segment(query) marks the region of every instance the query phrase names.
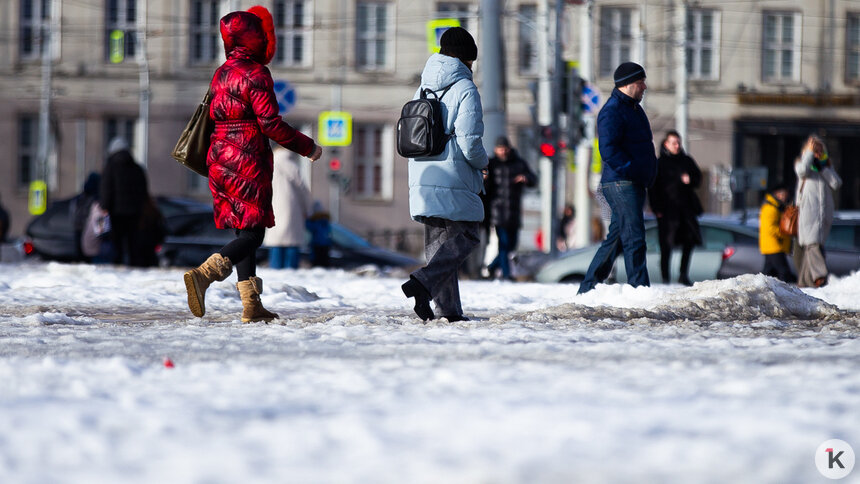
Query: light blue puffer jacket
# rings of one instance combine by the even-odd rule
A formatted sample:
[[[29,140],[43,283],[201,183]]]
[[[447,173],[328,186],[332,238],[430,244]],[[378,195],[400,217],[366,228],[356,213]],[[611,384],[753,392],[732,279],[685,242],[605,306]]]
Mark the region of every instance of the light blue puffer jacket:
[[[450,139],[442,153],[438,156],[409,159],[409,183],[410,216],[414,219],[422,217],[436,217],[456,221],[482,221],[484,217],[483,205],[479,195],[483,190],[483,179],[481,171],[489,162],[482,143],[484,129],[480,96],[472,78],[472,71],[457,58],[434,53],[428,60],[422,73],[421,84],[413,99],[418,99],[422,88],[438,91],[456,81],[442,99],[442,110],[446,125],[446,133],[454,131],[455,136]]]

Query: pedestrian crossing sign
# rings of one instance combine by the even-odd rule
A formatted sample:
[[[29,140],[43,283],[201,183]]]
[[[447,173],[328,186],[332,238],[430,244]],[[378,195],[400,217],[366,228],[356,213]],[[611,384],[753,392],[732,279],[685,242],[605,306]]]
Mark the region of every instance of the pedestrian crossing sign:
[[[47,205],[47,184],[42,180],[35,180],[30,183],[28,201],[28,207],[30,215],[41,215],[46,211]]]
[[[459,19],[447,18],[429,21],[427,24],[427,39],[429,52],[434,53],[440,53],[440,40],[442,35],[448,28],[461,26]]]
[[[319,133],[318,140],[320,145],[325,146],[350,146],[352,139],[352,117],[350,113],[339,111],[325,111],[320,114],[318,120],[318,129]]]

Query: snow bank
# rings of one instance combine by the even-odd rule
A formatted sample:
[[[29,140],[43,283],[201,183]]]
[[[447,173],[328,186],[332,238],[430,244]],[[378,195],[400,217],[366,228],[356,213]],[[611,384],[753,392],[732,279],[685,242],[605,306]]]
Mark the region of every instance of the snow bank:
[[[691,287],[671,290],[658,288],[635,288],[625,285],[598,285],[593,294],[587,293],[573,299],[583,301],[530,312],[520,316],[493,318],[497,322],[523,316],[527,321],[571,320],[595,320],[610,319],[622,321],[645,320],[664,322],[692,320],[697,321],[723,321],[748,322],[776,319],[796,321],[813,321],[817,324],[824,324],[836,321],[853,320],[856,326],[857,314],[852,311],[844,311],[795,287],[773,278],[759,274],[740,276],[732,279],[700,282]]]

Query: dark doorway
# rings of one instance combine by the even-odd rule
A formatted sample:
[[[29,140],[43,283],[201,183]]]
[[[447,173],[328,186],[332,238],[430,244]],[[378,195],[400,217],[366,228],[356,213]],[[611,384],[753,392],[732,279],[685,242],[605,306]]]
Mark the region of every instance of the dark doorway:
[[[860,161],[860,124],[839,124],[831,122],[803,120],[739,120],[735,122],[734,149],[733,168],[748,168],[762,166],[768,167],[768,186],[783,181],[794,188],[797,178],[794,171],[794,163],[807,137],[811,134],[816,134],[824,139],[835,169],[843,180],[843,187],[833,195],[837,210],[860,210],[860,167],[856,161]],[[733,208],[737,210],[758,206],[763,196],[763,192],[748,192],[743,196],[735,194]]]

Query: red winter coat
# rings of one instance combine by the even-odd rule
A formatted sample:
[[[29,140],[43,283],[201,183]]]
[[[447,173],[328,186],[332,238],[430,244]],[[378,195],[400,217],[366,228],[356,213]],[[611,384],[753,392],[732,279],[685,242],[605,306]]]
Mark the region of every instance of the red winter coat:
[[[315,147],[314,142],[281,119],[273,88],[273,81],[267,66],[275,52],[275,39],[271,15],[263,7],[252,7],[251,12],[232,12],[221,19],[220,28],[227,59],[216,71],[211,86],[210,117],[216,122],[208,154],[209,184],[213,197],[216,227],[243,229],[273,227],[272,192],[273,161],[268,137],[286,148],[305,156],[310,155]]]

